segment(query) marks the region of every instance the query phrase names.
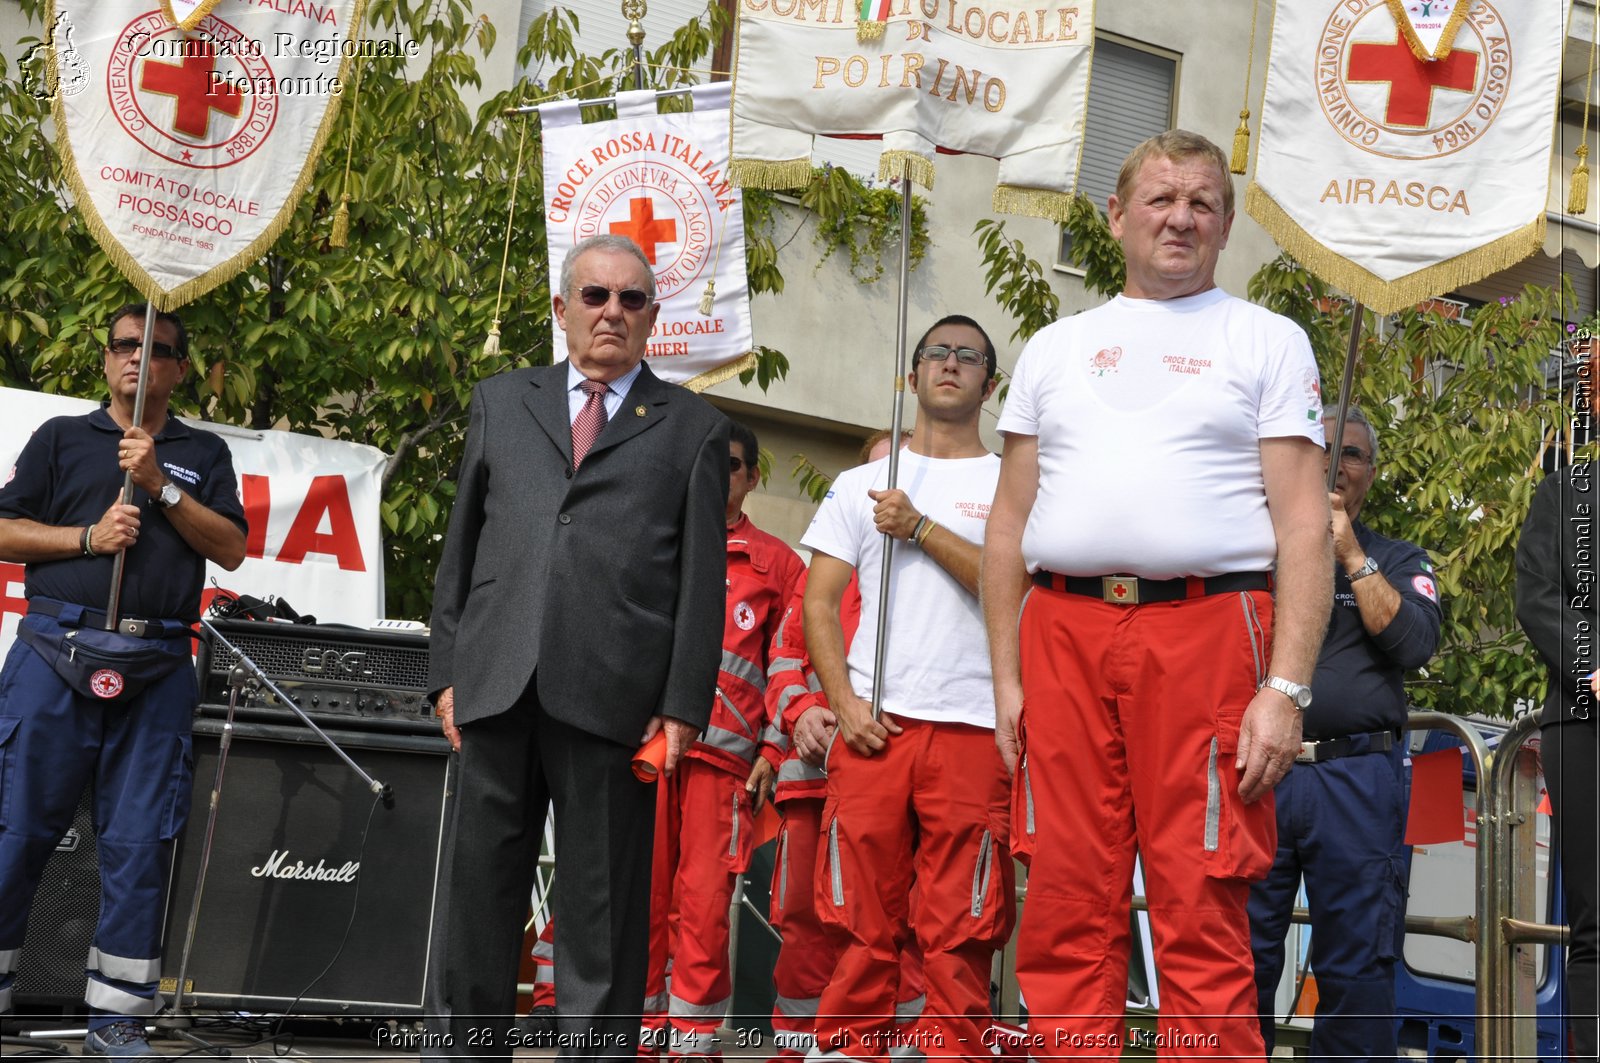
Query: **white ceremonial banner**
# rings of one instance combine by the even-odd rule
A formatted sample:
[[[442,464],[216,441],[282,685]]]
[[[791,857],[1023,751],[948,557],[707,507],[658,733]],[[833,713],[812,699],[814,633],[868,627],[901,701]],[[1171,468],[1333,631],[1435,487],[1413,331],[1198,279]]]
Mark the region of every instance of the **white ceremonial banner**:
[[[838,0],[740,0],[734,81],[733,126],[734,178],[741,185],[777,189],[803,187],[810,179],[814,136],[882,138],[879,179],[906,177],[931,188],[936,150],[985,155],[1001,161],[992,205],[996,211],[1065,220],[1075,188],[1085,120],[1093,30],[1093,0],[1051,0],[1045,5],[997,0],[863,0],[860,9]]]
[[[1277,5],[1255,174],[1247,192],[1246,209],[1289,253],[1320,277],[1384,314],[1480,279],[1521,260],[1543,243],[1563,43],[1569,0],[1457,0],[1441,20],[1414,26],[1415,0],[1298,0]],[[1430,39],[1441,59],[1418,58]]]
[[[77,208],[105,253],[139,291],[163,308],[175,308],[236,275],[261,256],[290,221],[334,121],[354,53],[414,55],[417,43],[390,37],[362,43],[357,37],[366,0],[207,0],[199,4],[149,0],[51,0],[54,84],[73,85],[86,76],[86,91],[57,91],[53,107],[63,168]]]
[[[568,250],[587,237],[606,234],[627,236],[639,245],[654,268],[660,311],[645,353],[652,371],[664,379],[700,390],[739,373],[748,362],[753,342],[749,311],[742,198],[728,178],[729,83],[724,82],[694,87],[692,112],[658,113],[656,92],[644,90],[619,94],[615,121],[583,123],[580,100],[567,100],[540,106],[549,273],[552,289],[558,287],[559,268]],[[552,315],[554,358],[566,358],[565,333]],[[709,317],[700,313],[701,298],[714,278],[714,300]]]
[[[233,573],[208,564],[202,609],[209,605],[219,587],[237,594],[283,598],[298,612],[315,616],[318,621],[367,627],[385,614],[380,504],[385,455],[374,447],[284,431],[255,431],[184,418],[185,425],[218,434],[229,446],[249,527],[245,561]],[[0,477],[9,480],[21,450],[36,429],[51,417],[83,415],[98,407],[95,401],[0,387]],[[23,565],[0,562],[0,656],[7,650],[26,607]]]

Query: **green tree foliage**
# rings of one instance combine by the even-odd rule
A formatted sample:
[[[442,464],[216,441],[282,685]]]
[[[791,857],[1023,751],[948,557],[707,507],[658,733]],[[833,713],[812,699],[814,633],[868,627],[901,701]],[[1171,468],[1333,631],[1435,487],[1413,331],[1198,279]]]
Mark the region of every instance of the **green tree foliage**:
[[[1362,510],[1362,520],[1381,534],[1416,542],[1432,555],[1445,612],[1440,651],[1425,671],[1410,675],[1407,690],[1416,708],[1503,716],[1540,694],[1544,675],[1514,618],[1514,546],[1539,476],[1535,463],[1546,432],[1567,416],[1560,398],[1545,391],[1545,366],[1564,338],[1561,308],[1575,304],[1569,285],[1559,291],[1531,286],[1517,297],[1479,308],[1466,319],[1451,319],[1435,308],[1414,309],[1381,321],[1367,313],[1351,397],[1366,412],[1380,436],[1379,476]],[[1260,268],[1248,286],[1249,299],[1291,318],[1306,329],[1317,356],[1326,403],[1336,402],[1355,308],[1286,256]],[[986,260],[987,290],[1018,324],[1013,338],[1025,339],[1056,318],[1060,305],[1041,268],[997,221],[985,220],[976,227]],[[1082,197],[1069,222],[1072,262],[1085,270],[1088,289],[1108,296],[1120,290],[1124,277],[1121,251],[1099,214]]]
[[[432,576],[448,515],[472,387],[481,379],[509,368],[552,360],[538,125],[533,118],[504,117],[506,107],[559,95],[604,96],[622,84],[632,58],[619,48],[588,57],[574,47],[577,16],[559,6],[533,24],[518,56],[536,76],[488,99],[473,113],[462,96],[481,87],[477,63],[495,45],[496,29],[464,0],[370,0],[367,18],[371,34],[397,27],[421,46],[421,59],[373,58],[362,62],[358,107],[347,82],[345,106],[292,225],[262,260],[182,310],[191,332],[195,372],[173,400],[179,412],[225,423],[313,432],[374,445],[389,453],[382,506],[389,616],[424,617],[430,610]],[[0,253],[10,267],[0,279],[0,383],[86,396],[104,395],[98,353],[108,312],[135,297],[71,210],[48,122],[48,105],[16,71],[0,69],[0,201],[8,221],[0,230]],[[711,4],[703,18],[673,33],[648,61],[678,67],[695,66],[710,49],[725,15]],[[484,340],[493,321],[513,178],[521,174],[501,309],[501,352],[484,356]],[[346,249],[328,245],[333,214],[340,197],[352,123],[350,235]],[[787,369],[781,353],[763,348],[750,375],[764,387]],[[752,264],[756,291],[782,288],[775,256]],[[693,77],[675,69],[651,77],[653,85],[677,84]],[[43,2],[23,0],[24,10],[42,24]]]

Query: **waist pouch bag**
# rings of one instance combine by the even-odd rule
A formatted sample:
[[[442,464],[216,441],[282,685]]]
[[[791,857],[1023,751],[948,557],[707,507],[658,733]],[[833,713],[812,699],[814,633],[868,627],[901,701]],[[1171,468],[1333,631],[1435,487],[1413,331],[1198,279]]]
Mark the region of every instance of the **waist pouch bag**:
[[[77,628],[53,632],[41,632],[24,622],[18,626],[16,635],[32,647],[75,692],[97,700],[119,702],[137,696],[149,684],[166,676],[191,660],[186,639],[149,639],[98,628]]]

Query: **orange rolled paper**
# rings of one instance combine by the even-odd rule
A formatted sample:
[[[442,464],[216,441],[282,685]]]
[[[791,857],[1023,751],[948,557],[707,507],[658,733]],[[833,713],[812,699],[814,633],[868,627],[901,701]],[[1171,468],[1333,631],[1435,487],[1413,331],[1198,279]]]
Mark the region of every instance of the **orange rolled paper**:
[[[667,751],[667,741],[665,729],[660,730],[637,751],[632,761],[633,772],[641,782],[651,783],[655,781],[663,770]]]

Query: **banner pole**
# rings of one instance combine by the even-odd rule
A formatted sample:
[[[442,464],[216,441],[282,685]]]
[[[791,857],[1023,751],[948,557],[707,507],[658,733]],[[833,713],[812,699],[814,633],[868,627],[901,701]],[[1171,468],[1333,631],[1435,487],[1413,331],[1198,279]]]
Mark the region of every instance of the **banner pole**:
[[[642,19],[647,13],[647,5],[645,0],[622,0],[621,9],[624,18],[628,18],[627,39],[632,47],[633,57],[634,90],[642,90],[646,88],[645,72],[643,57],[643,43],[645,39],[645,32],[642,25]]]
[[[133,417],[133,426],[141,428],[144,409],[156,314],[153,300],[147,300],[139,369]],[[127,548],[117,552],[114,558],[112,576],[104,626],[106,630],[115,630],[118,622],[122,582],[126,565]],[[121,504],[127,505],[132,503],[133,485],[131,470],[125,473],[120,499]]]
[[[899,281],[896,340],[896,363],[892,402],[887,489],[892,490],[897,486],[904,392],[907,372],[907,338],[912,202],[912,183],[908,172],[900,177],[902,188]],[[881,717],[887,630],[887,613],[890,590],[891,566],[895,542],[894,537],[884,532],[871,701],[874,721]]]
[[[1332,438],[1327,441],[1330,456],[1327,473],[1327,490],[1332,493],[1336,484],[1342,447],[1345,421],[1349,409],[1354,369],[1359,357],[1359,346],[1364,320],[1364,306],[1360,300],[1355,300],[1353,307],[1353,318],[1338,401],[1337,412]]]

